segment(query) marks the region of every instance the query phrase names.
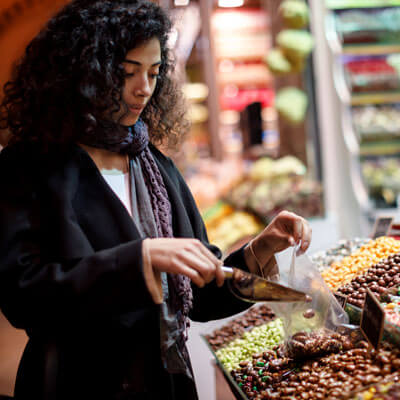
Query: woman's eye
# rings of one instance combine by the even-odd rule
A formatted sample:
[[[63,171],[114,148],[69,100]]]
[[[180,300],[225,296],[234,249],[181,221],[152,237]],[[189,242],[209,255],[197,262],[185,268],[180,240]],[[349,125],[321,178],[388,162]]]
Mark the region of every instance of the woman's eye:
[[[134,76],[134,73],[127,73],[126,71],[125,76],[126,77],[130,77]]]
[[[149,76],[153,79],[155,79],[160,75],[158,73],[156,74],[152,74]]]

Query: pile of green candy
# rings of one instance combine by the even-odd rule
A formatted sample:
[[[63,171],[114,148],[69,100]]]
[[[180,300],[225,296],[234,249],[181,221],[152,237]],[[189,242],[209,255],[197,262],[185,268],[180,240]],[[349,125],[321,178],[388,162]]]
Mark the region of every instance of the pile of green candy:
[[[251,361],[253,355],[262,352],[275,346],[283,341],[284,334],[283,329],[283,324],[281,319],[277,319],[269,323],[252,329],[251,331],[244,333],[242,337],[235,340],[223,348],[216,352],[216,356],[226,370],[230,371],[239,367],[239,363],[243,361]]]

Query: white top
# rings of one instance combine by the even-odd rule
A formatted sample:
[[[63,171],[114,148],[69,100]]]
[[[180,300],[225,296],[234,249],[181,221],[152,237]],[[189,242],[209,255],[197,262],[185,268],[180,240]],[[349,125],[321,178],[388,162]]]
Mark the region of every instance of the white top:
[[[122,173],[121,171],[115,170],[100,170],[103,177],[108,184],[124,205],[131,216],[132,216],[131,200],[130,189],[129,177],[129,173]]]

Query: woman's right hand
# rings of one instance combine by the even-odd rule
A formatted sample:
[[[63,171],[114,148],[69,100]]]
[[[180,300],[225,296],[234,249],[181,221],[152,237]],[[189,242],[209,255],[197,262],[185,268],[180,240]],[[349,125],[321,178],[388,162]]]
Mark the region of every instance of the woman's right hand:
[[[218,287],[222,286],[224,282],[224,274],[221,268],[223,263],[208,249],[197,239],[179,238],[155,238],[153,239],[148,239],[148,247],[153,268],[162,272],[185,275],[191,279],[197,286],[202,287],[206,284],[211,282],[215,277]]]

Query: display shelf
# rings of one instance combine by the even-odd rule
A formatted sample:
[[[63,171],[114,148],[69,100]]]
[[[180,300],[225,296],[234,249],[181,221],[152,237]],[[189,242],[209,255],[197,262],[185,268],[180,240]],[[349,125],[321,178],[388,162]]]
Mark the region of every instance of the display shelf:
[[[371,7],[400,6],[400,1],[386,4],[382,1],[376,2],[369,2],[353,1],[333,1],[327,2],[331,9],[326,11],[325,26],[325,33],[328,47],[332,55],[332,67],[334,86],[339,99],[340,107],[340,124],[344,142],[346,147],[350,162],[350,169],[349,173],[354,195],[361,211],[371,222],[382,209],[378,208],[370,196],[369,190],[363,178],[360,157],[365,156],[372,156],[377,155],[387,157],[400,153],[400,142],[396,137],[390,138],[377,138],[373,141],[364,141],[355,129],[353,122],[352,106],[379,105],[400,103],[400,90],[376,92],[355,93],[351,91],[345,72],[344,63],[344,56],[352,55],[357,56],[369,55],[373,56],[389,54],[400,52],[400,44],[374,44],[368,43],[343,45],[340,35],[336,29],[335,15],[333,9],[340,9],[362,7]]]
[[[400,6],[400,0],[326,0],[326,4],[327,8],[335,10],[357,8],[372,8],[391,7]]]
[[[356,106],[360,105],[364,105],[377,104],[375,105],[384,104],[396,103],[400,102],[400,91],[395,91],[391,92],[386,92],[364,93],[351,94],[351,105]]]
[[[400,43],[398,44],[348,44],[341,47],[342,54],[363,55],[381,55],[393,53],[400,52]]]
[[[326,17],[326,33],[328,44],[334,56],[347,55],[382,55],[399,52],[400,54],[400,39],[398,43],[371,43],[349,44],[344,44],[343,45],[335,26],[335,17],[333,12],[329,12]]]

